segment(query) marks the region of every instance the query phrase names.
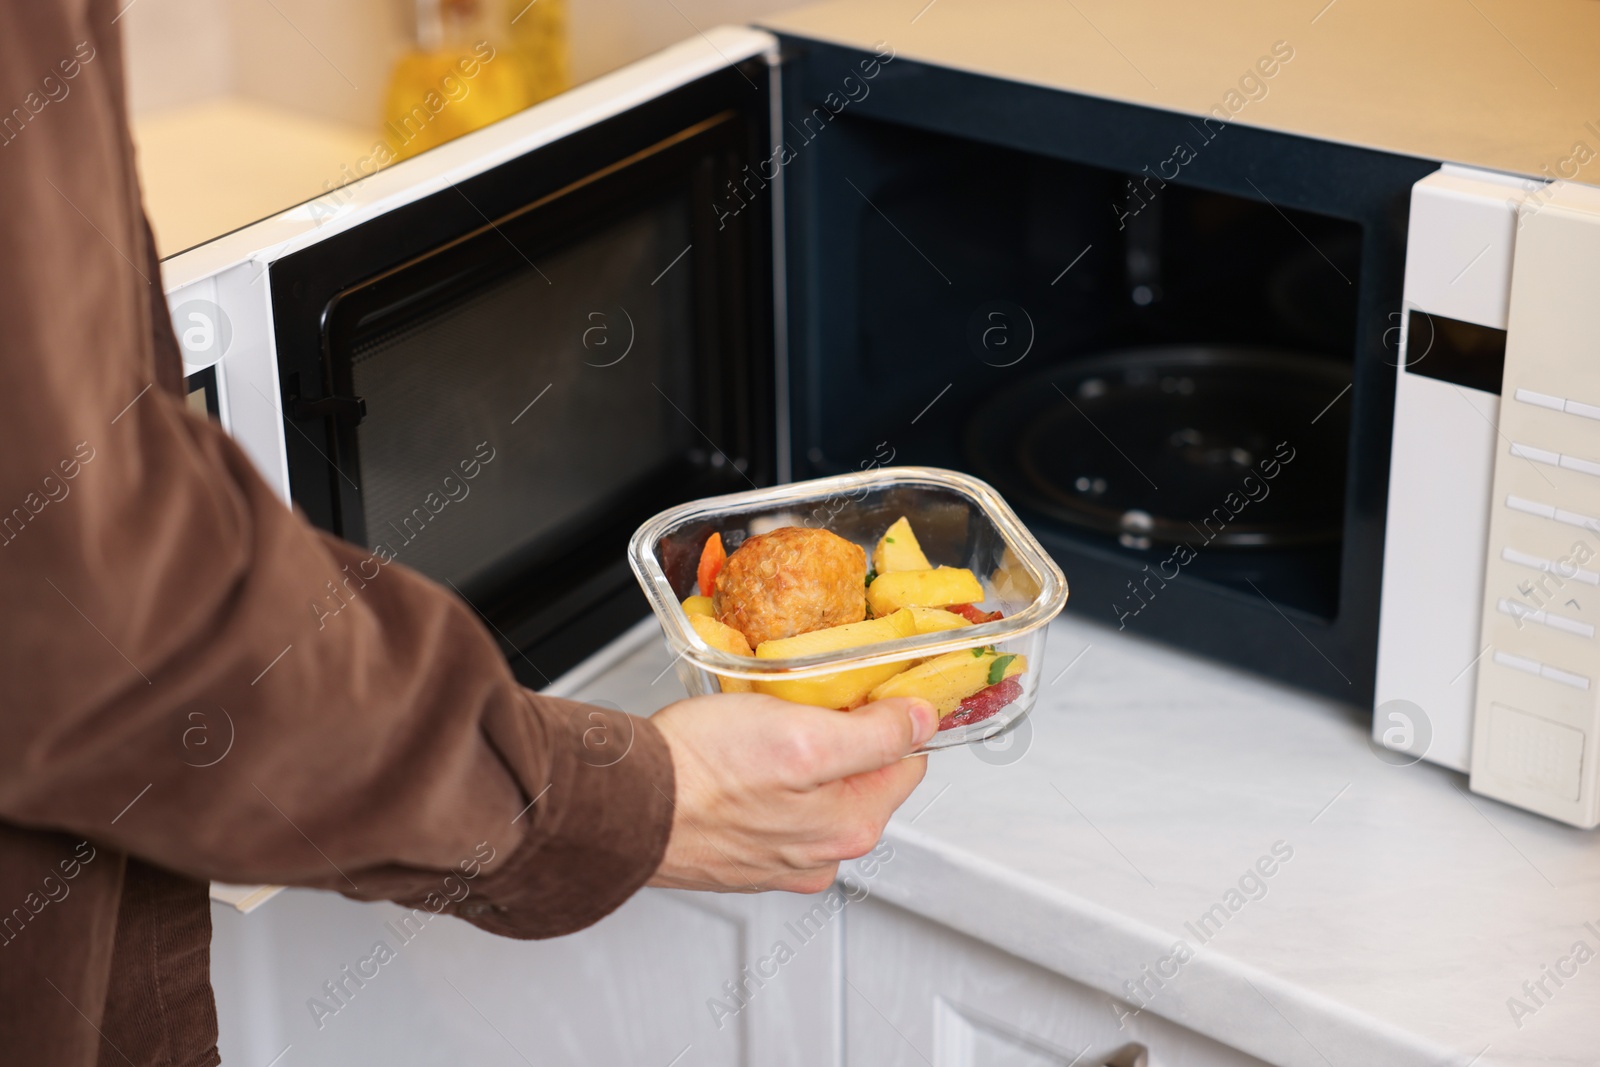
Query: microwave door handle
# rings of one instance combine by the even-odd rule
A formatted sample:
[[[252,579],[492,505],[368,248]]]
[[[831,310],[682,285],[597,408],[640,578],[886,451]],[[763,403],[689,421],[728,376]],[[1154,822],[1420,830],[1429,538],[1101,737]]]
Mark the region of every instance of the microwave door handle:
[[[330,417],[351,426],[359,425],[367,413],[365,398],[359,397],[346,397],[334,396],[311,401],[296,396],[289,399],[289,415],[296,420]]]

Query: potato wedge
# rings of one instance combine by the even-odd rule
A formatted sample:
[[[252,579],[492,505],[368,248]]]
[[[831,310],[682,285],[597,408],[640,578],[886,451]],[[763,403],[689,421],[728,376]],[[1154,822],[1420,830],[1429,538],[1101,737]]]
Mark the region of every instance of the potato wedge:
[[[762,659],[796,657],[815,653],[836,651],[913,636],[918,632],[913,615],[908,611],[883,612],[877,618],[820,629],[791,637],[768,640],[757,646],[755,655]]]
[[[872,701],[894,696],[922,697],[933,704],[941,718],[954,712],[961,702],[990,685],[1023,672],[1027,665],[1024,655],[998,654],[989,649],[969,649],[938,656],[900,673],[879,684],[870,691]]]
[[[756,691],[799,703],[831,708],[845,708],[858,704],[872,689],[907,668],[909,662],[901,662],[854,669],[809,678],[760,680],[755,683]],[[755,653],[758,658],[782,658],[841,650],[912,636],[917,632],[914,618],[910,611],[897,611],[879,618],[827,628],[796,636],[762,642]]]
[[[736,655],[753,656],[752,651],[743,635],[738,631],[705,614],[690,612],[688,618],[695,631],[710,647]],[[751,692],[755,688],[749,679],[732,678],[718,675],[718,679],[723,692]]]
[[[880,575],[892,572],[932,569],[932,565],[923,552],[907,519],[903,515],[887,529],[878,542],[872,554],[873,569]]]
[[[703,595],[697,595],[686,598],[682,604],[683,609],[687,615],[698,615],[715,618],[715,614],[711,597]]]
[[[911,607],[902,610],[909,611],[916,625],[917,635],[950,630],[972,625],[971,621],[956,613],[935,607]]]
[[[976,576],[966,568],[940,567],[934,569],[899,571],[879,575],[867,589],[867,602],[876,616],[885,616],[901,608],[916,606],[937,607],[953,604],[982,602],[985,594]]]
[[[858,668],[832,674],[800,679],[767,679],[754,682],[755,691],[794,702],[827,708],[844,709],[858,705],[877,687],[907,669],[909,660],[871,667]]]

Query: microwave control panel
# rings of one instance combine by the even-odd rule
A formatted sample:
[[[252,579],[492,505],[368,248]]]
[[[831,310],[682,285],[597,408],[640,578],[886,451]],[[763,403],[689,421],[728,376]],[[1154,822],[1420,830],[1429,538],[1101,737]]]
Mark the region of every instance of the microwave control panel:
[[[1597,771],[1600,737],[1596,703],[1600,688],[1600,372],[1600,189],[1558,184],[1520,204],[1518,217],[1483,575],[1480,660],[1473,720],[1471,784],[1474,791],[1582,827],[1600,825]]]
[[[1373,731],[1374,743],[1396,751],[1395,760],[1425,759],[1466,773],[1470,767],[1476,686],[1482,658],[1480,615],[1502,376],[1497,354],[1503,350],[1516,230],[1516,201],[1544,188],[1543,184],[1448,165],[1414,185],[1411,198],[1402,311],[1389,317],[1386,347],[1399,350],[1382,584]]]

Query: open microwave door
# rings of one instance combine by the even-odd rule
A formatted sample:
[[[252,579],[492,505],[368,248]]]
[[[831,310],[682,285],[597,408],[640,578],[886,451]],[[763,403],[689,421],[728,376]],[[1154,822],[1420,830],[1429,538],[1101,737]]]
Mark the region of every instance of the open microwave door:
[[[217,326],[184,352],[190,374],[215,365],[223,420],[271,483],[318,525],[452,586],[492,626],[523,683],[542,688],[648,612],[625,565],[625,540],[643,519],[682,500],[770,483],[780,477],[773,263],[774,180],[758,177],[770,152],[777,41],[760,31],[720,27],[474,133],[326,192],[285,212],[166,260],[162,272],[181,335],[194,313]]]

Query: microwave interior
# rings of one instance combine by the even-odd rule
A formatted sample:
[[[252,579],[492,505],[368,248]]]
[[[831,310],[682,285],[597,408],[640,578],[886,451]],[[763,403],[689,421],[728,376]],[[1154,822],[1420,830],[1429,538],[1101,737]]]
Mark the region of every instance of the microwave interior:
[[[1437,164],[894,59],[868,85],[860,52],[796,39],[784,78],[788,302],[795,477],[819,476],[886,462],[955,467],[990,481],[1061,564],[1072,590],[1066,609],[1358,703],[1371,697],[1406,220],[1411,187]]]
[[[1182,543],[1196,549],[1183,577],[1252,595],[1251,583],[1274,602],[1326,620],[1338,616],[1350,406],[1332,402],[1352,384],[1363,232],[1359,223],[1248,198],[847,116],[838,118],[828,146],[861,194],[819,234],[819,259],[848,266],[820,347],[852,356],[828,362],[801,411],[799,452],[810,474],[838,473],[891,448],[896,462],[962,468],[991,481],[1034,529],[1057,544],[1158,566]]]
[[[647,612],[622,561],[628,534],[655,510],[695,497],[888,463],[951,466],[991,481],[1063,565],[1074,591],[1068,607],[1359,702],[1370,695],[1393,368],[1382,347],[1386,309],[1398,304],[1407,193],[1433,165],[896,61],[879,65],[875,87],[841,107],[835,88],[864,71],[864,52],[786,41],[778,138],[789,149],[775,181],[769,68],[755,60],[725,70],[279,261],[272,273],[293,493],[315,522],[452,584],[499,632],[523,681],[541,685]],[[784,242],[772,243],[772,207],[781,196]],[[1174,144],[1199,145],[1175,168]]]

